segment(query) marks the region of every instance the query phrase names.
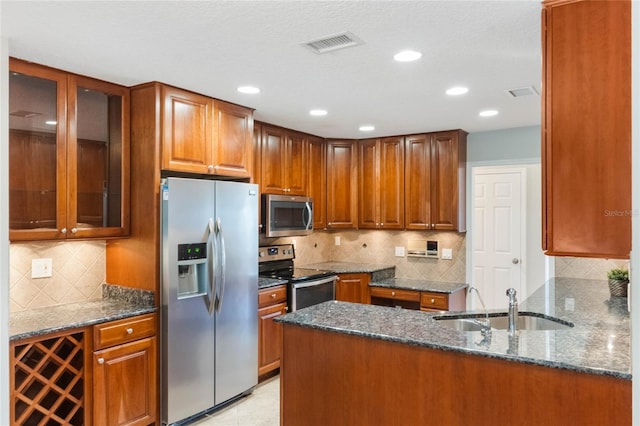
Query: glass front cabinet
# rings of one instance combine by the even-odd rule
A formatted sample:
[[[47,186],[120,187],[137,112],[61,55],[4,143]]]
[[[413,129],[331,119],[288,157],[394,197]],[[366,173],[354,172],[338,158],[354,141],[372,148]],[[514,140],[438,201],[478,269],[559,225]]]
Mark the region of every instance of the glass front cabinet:
[[[103,238],[128,236],[129,229],[129,88],[72,74],[11,58],[10,62],[9,93],[9,176],[10,239],[14,241],[83,238]]]

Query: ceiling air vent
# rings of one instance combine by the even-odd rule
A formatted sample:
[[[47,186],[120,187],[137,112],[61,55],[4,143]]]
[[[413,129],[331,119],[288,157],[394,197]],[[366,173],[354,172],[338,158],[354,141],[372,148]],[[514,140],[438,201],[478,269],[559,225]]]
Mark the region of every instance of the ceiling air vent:
[[[516,98],[533,95],[538,95],[538,93],[534,87],[533,86],[529,86],[527,87],[518,88],[510,89],[506,90],[506,93],[511,96],[511,97]]]
[[[363,44],[363,41],[350,32],[345,32],[328,36],[327,36],[301,44],[315,53],[320,54]]]

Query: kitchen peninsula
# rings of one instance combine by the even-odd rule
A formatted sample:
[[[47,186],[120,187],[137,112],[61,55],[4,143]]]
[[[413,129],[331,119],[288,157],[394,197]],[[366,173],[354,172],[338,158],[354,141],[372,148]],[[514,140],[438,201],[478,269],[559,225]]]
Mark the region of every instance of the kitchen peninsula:
[[[449,425],[544,424],[618,425],[631,424],[631,372],[629,316],[625,298],[610,298],[606,282],[597,280],[555,279],[549,281],[520,305],[520,312],[535,312],[574,323],[574,328],[550,331],[521,331],[513,338],[503,330],[493,330],[490,336],[450,329],[433,318],[439,314],[376,306],[337,302],[329,302],[281,317],[283,328],[283,354],[281,368],[281,414],[283,424],[429,424],[436,422]]]

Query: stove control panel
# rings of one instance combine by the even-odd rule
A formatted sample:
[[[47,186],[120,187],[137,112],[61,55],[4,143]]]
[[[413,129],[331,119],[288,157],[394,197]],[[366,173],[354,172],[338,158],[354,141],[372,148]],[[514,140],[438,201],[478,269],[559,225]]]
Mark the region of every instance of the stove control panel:
[[[295,252],[294,248],[292,244],[284,244],[282,245],[276,245],[259,247],[259,262],[264,262],[282,260],[295,259]]]

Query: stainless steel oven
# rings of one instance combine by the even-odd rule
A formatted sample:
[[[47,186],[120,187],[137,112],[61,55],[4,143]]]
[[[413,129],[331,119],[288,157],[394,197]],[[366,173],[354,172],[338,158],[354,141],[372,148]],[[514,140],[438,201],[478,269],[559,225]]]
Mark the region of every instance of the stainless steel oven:
[[[335,284],[337,277],[334,272],[304,268],[295,268],[293,262],[295,251],[291,244],[259,247],[259,274],[263,276],[288,280],[288,308],[290,312],[327,301],[335,299]]]

